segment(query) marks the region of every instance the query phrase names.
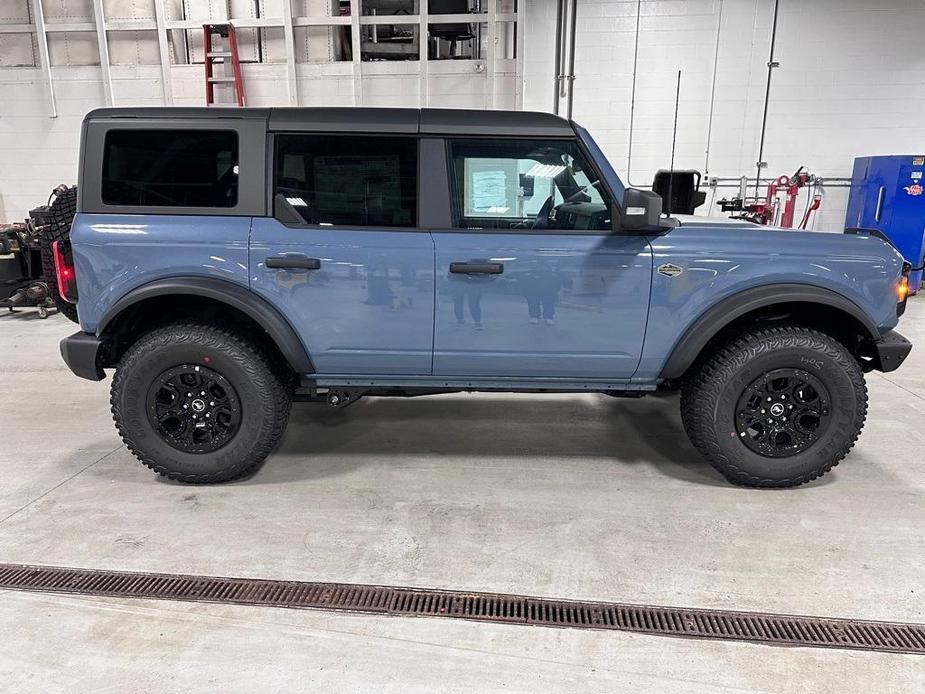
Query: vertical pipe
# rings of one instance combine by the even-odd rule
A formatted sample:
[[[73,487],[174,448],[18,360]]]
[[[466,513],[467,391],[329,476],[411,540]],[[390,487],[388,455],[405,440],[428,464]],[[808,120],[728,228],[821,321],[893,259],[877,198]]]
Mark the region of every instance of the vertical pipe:
[[[641,8],[641,0],[637,0],[633,64],[631,90],[630,117],[628,135],[627,161],[626,170],[627,185],[632,186],[631,170],[632,144],[634,127],[635,107],[638,62]]]
[[[286,45],[286,49],[285,53],[287,62],[287,88],[289,104],[293,106],[300,105],[299,92],[296,65],[296,55],[294,41],[294,31],[292,11],[292,0],[283,0],[283,15],[284,37]]]
[[[165,14],[166,10],[162,2],[155,0],[154,5],[154,9],[158,40],[163,96],[165,105],[169,106],[173,104],[172,90],[170,76],[170,63]],[[184,30],[184,37],[187,32]]]
[[[98,49],[106,94],[107,103],[110,107],[114,105],[114,94],[109,55],[107,35],[105,27],[102,0],[93,0],[93,8],[98,44]]]
[[[577,0],[571,0],[569,16],[570,21],[569,34],[569,47],[567,77],[568,88],[567,111],[567,119],[572,120],[574,84],[575,76],[574,72],[575,54],[575,49],[577,22],[577,8],[578,4]]]
[[[428,0],[419,0],[419,35],[418,39],[419,45],[419,106],[423,108],[427,107],[429,98],[428,84],[429,74],[429,48],[430,44],[429,23],[429,5]]]
[[[362,64],[361,47],[361,30],[360,19],[361,5],[360,0],[350,0],[351,22],[351,37],[354,90],[354,106],[363,106]]]
[[[762,170],[767,121],[772,75],[773,71],[778,65],[775,61],[775,51],[779,4],[779,0],[775,0],[774,5],[770,46],[763,111],[758,157],[756,164],[757,171],[756,175],[755,194],[757,198],[759,189]]]
[[[516,0],[515,15],[515,20],[516,24],[515,35],[514,55],[515,59],[515,78],[516,82],[515,89],[515,110],[523,110],[524,84],[524,60],[523,51],[525,31],[524,20],[525,22],[523,7],[524,0]]]
[[[712,128],[715,105],[715,97],[717,78],[718,56],[720,41],[724,0],[720,0],[716,29],[711,84],[710,100],[705,150],[704,173],[705,177],[709,172],[709,163],[712,134]]]
[[[554,76],[553,109],[553,113],[558,115],[559,111],[559,96],[561,76],[562,41],[563,25],[563,10],[564,0],[556,0],[557,10],[556,24]]]
[[[497,4],[498,0],[489,0],[488,13],[486,64],[486,109],[492,109],[494,105],[494,83],[496,51],[497,17]]]
[[[47,34],[42,4],[41,0],[32,0],[33,12],[37,33],[37,40],[39,51],[40,59],[43,65],[46,76],[50,107],[50,112],[49,117],[56,118],[58,114],[57,112],[56,99],[51,70]]]
[[[663,206],[666,211],[666,215],[670,217],[673,191],[673,177],[676,147],[677,126],[678,120],[681,79],[681,71],[678,70],[676,97],[674,116],[672,144],[669,172],[668,198],[667,203]]]

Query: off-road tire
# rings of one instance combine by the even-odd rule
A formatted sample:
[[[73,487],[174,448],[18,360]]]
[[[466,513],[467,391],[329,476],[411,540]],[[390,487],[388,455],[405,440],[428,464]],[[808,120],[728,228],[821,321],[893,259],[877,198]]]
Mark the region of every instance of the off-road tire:
[[[137,340],[127,351],[118,364],[111,386],[111,411],[120,436],[130,451],[145,465],[161,475],[180,482],[201,484],[227,481],[247,475],[256,470],[278,443],[287,425],[291,402],[290,380],[282,367],[274,362],[257,346],[231,329],[192,323],[181,323],[158,328]],[[222,447],[207,453],[189,453],[169,445],[150,422],[146,410],[149,387],[165,370],[188,364],[204,366],[221,374],[233,387],[240,402],[242,417],[236,432]]]
[[[781,326],[753,330],[732,340],[701,366],[682,387],[681,413],[685,429],[693,445],[718,471],[735,484],[757,487],[792,487],[806,483],[828,472],[846,456],[855,443],[865,423],[868,400],[863,373],[857,361],[842,344],[830,336],[812,329],[795,326]],[[830,420],[815,442],[805,450],[788,457],[766,457],[747,447],[736,427],[735,415],[738,399],[751,382],[774,369],[801,369],[819,379],[831,395]]]
[[[43,274],[50,294],[58,311],[76,324],[78,320],[77,306],[61,297],[58,291],[52,246],[55,241],[69,239],[72,221],[76,213],[77,199],[77,187],[73,186],[56,196],[49,209],[49,223],[41,239],[41,253]]]

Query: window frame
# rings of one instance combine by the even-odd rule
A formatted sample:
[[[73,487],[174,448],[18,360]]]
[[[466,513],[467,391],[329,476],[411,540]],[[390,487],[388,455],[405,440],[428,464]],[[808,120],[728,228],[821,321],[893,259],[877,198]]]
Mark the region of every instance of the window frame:
[[[257,217],[266,215],[266,204],[262,184],[266,177],[264,149],[265,120],[254,118],[155,118],[111,117],[84,123],[80,161],[80,181],[78,189],[78,209],[81,213],[156,216],[242,216]],[[234,131],[238,139],[238,188],[237,203],[232,207],[186,207],[115,205],[104,203],[102,199],[102,182],[106,134],[112,130],[225,131]]]
[[[103,168],[101,178],[101,197],[103,204],[109,207],[128,207],[163,208],[169,211],[178,208],[189,208],[189,205],[159,204],[150,203],[142,204],[135,204],[123,202],[107,202],[105,188],[107,169],[114,145],[111,141],[111,136],[118,134],[141,132],[146,134],[157,133],[159,130],[143,129],[128,129],[110,128],[104,136],[103,157]],[[240,172],[240,154],[241,146],[239,134],[233,129],[214,128],[207,131],[210,135],[231,135],[233,142],[231,149],[233,154],[233,167],[237,167]],[[237,206],[238,192],[238,181],[235,181],[234,198],[234,204],[228,205],[191,206],[218,210],[223,209],[230,209]],[[190,129],[174,129],[169,132],[188,134],[198,132]],[[216,181],[207,181],[208,186]],[[154,180],[147,183],[154,184]],[[174,171],[178,170],[174,165]],[[238,176],[238,172],[233,175]]]
[[[615,232],[611,229],[579,229],[573,230],[561,229],[505,228],[467,228],[460,226],[458,220],[463,219],[456,193],[457,187],[456,173],[453,161],[452,143],[462,141],[475,142],[497,140],[506,142],[515,141],[531,141],[570,142],[575,145],[587,164],[587,170],[593,173],[596,178],[609,201],[612,215],[621,213],[622,207],[602,174],[596,163],[578,136],[518,136],[514,137],[485,135],[481,136],[444,136],[448,202],[449,206],[449,228],[440,231],[459,233],[494,234],[531,234],[539,236],[547,235],[611,235]]]
[[[269,216],[287,228],[335,231],[344,230],[357,231],[406,232],[429,231],[421,227],[422,213],[422,137],[415,133],[389,132],[369,132],[337,133],[308,130],[278,130],[267,132],[266,142],[267,160],[266,198]],[[327,139],[352,137],[397,139],[406,138],[414,142],[416,162],[415,171],[415,224],[408,226],[360,225],[313,224],[304,221],[300,223],[281,218],[276,209],[276,183],[279,148],[278,141],[279,136],[294,136],[323,137]]]

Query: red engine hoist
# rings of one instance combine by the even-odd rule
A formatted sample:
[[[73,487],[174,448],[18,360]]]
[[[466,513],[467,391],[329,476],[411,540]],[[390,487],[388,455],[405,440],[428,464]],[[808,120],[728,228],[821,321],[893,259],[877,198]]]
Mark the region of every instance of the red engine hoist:
[[[812,214],[820,208],[824,197],[822,179],[805,172],[801,166],[793,176],[782,175],[768,184],[765,199],[745,199],[739,197],[728,200],[724,199],[717,202],[723,211],[736,212],[742,214],[732,214],[731,218],[745,219],[763,225],[774,225],[786,228],[793,228],[799,192],[801,188],[812,187],[811,197],[807,201],[803,216],[797,228],[806,229]],[[781,210],[781,191],[786,196]]]

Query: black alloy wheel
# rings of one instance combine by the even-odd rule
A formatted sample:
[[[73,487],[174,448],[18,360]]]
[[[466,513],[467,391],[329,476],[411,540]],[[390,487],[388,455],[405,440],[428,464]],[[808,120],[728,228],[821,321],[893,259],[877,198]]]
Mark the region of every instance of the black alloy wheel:
[[[745,390],[737,402],[735,426],[743,443],[751,450],[766,457],[777,458],[792,456],[807,450],[823,435],[830,418],[831,399],[828,390],[818,378],[803,370],[791,368],[783,368],[770,371],[757,378]]]
[[[240,427],[242,411],[237,393],[228,381],[215,370],[199,365],[184,364],[165,370],[152,384],[147,393],[147,411],[150,424],[167,444],[179,450],[192,453],[208,453],[219,449],[231,440]]]

